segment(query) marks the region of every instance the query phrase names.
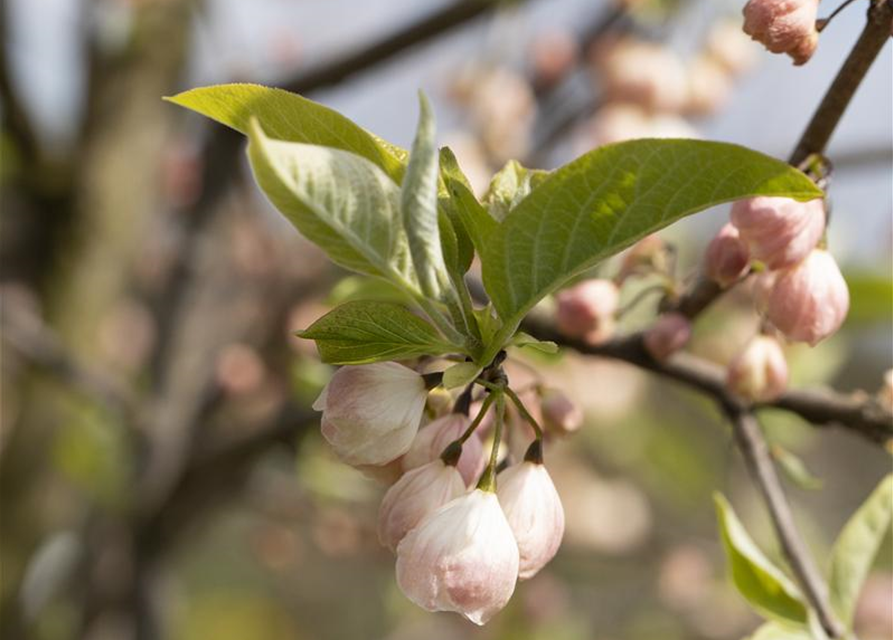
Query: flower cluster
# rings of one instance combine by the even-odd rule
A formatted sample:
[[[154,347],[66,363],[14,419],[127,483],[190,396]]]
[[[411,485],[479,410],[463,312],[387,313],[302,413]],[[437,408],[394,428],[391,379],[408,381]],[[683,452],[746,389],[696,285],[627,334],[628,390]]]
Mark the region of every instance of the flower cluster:
[[[736,202],[732,207],[730,220],[712,240],[705,253],[704,273],[723,288],[737,283],[750,271],[752,263],[758,263],[762,269],[754,281],[754,296],[757,309],[763,318],[763,334],[753,339],[730,365],[728,376],[729,387],[738,394],[751,401],[766,401],[778,397],[786,388],[788,371],[781,345],[773,335],[775,330],[789,341],[807,343],[813,346],[837,331],[845,319],[849,306],[848,288],[835,260],[821,244],[826,222],[825,204],[822,198],[801,203],[787,198],[758,197]]]
[[[424,409],[435,375],[424,376],[409,368],[391,361],[373,364],[341,367],[335,374],[313,407],[322,411],[322,433],[342,460],[374,475],[396,465],[401,475],[385,494],[379,510],[378,531],[380,542],[396,554],[397,585],[410,600],[428,611],[454,611],[481,626],[508,603],[518,580],[532,577],[555,556],[565,530],[562,504],[542,459],[543,430],[508,385],[506,377],[497,364],[489,382],[483,376],[476,381],[486,393],[473,420],[467,414],[475,384],[471,384],[456,401],[453,411],[422,427]],[[506,397],[533,428],[534,438],[522,460],[497,472],[498,454],[505,417]],[[545,421],[564,433],[578,428],[581,415],[566,396],[556,391],[544,391],[541,410]],[[493,446],[488,460],[480,434],[485,418],[492,409]]]

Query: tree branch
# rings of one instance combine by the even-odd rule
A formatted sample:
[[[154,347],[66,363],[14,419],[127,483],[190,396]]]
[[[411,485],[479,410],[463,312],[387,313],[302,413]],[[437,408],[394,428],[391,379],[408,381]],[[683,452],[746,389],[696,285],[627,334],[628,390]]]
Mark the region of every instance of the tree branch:
[[[869,6],[867,22],[863,31],[814,114],[789,160],[790,165],[798,166],[811,155],[823,153],[840,120],[869,69],[890,37],[893,18],[893,2],[889,0],[873,0]]]
[[[641,332],[621,337],[596,345],[561,335],[543,315],[530,314],[522,325],[522,329],[537,339],[551,341],[584,354],[606,357],[621,360],[698,390],[712,396],[724,405],[744,410],[745,406],[727,390],[724,372],[721,367],[686,353],[680,353],[664,363],[651,357],[644,347]],[[893,414],[871,399],[843,395],[830,390],[807,389],[788,391],[777,400],[760,404],[756,408],[776,408],[790,411],[818,427],[839,426],[881,446],[888,445],[893,439]]]
[[[753,414],[735,405],[721,403],[731,422],[736,443],[744,458],[749,471],[765,501],[776,533],[784,553],[809,603],[815,611],[823,628],[833,638],[840,638],[845,630],[831,611],[828,601],[828,588],[816,566],[812,556],[801,537],[760,427]]]

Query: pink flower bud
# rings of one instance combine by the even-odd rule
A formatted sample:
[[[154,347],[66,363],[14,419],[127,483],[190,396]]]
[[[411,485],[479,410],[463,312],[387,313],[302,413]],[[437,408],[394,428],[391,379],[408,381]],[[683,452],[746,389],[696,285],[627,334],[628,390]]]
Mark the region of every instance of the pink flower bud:
[[[405,473],[386,493],[380,506],[378,520],[378,536],[382,545],[394,551],[401,540],[426,516],[452,500],[465,493],[465,483],[455,467],[438,459]]]
[[[337,371],[312,407],[322,411],[321,428],[322,434],[344,461],[353,465],[383,465],[404,454],[410,447],[419,427],[427,395],[424,380],[418,373],[404,366],[390,362],[355,366],[344,366]]]
[[[498,495],[500,503],[517,542],[520,557],[519,579],[527,579],[532,577],[555,556],[563,537],[565,521],[561,501],[548,472],[543,464],[525,461],[508,468],[498,475]]]
[[[731,211],[731,222],[738,229],[740,237],[749,245],[753,258],[763,261],[769,269],[778,269],[798,263],[806,257],[816,246],[823,234],[825,226],[824,202],[821,198],[802,203],[788,198],[757,197],[735,202]]]
[[[740,238],[738,229],[728,222],[710,242],[705,252],[704,269],[706,276],[721,286],[726,287],[740,279],[747,272],[750,261],[750,252],[745,242]]]
[[[893,411],[893,369],[889,369],[884,373],[882,386],[878,391],[876,395],[876,399],[881,406],[888,411]]]
[[[758,335],[749,342],[744,349],[730,364],[727,374],[727,386],[734,393],[750,401],[769,401],[778,397],[785,391],[788,381],[788,366],[781,346],[775,338],[764,335]]]
[[[544,426],[547,430],[561,434],[567,434],[577,431],[582,425],[584,416],[580,407],[561,391],[556,389],[548,389],[542,394],[540,409]]]
[[[849,307],[848,287],[833,257],[827,251],[816,249],[802,262],[777,274],[774,284],[766,299],[765,312],[767,319],[790,340],[806,342],[813,346],[839,329],[847,314]]]
[[[787,53],[793,60],[795,65],[802,65],[810,59],[817,47],[819,35],[816,26],[818,0],[749,0],[743,11],[745,20],[743,30],[755,40],[763,44],[771,53]]]
[[[408,471],[419,467],[439,458],[448,445],[459,438],[471,424],[469,418],[461,414],[453,413],[438,419],[420,430],[411,447],[402,460],[404,470]],[[467,486],[473,484],[483,471],[486,461],[481,440],[475,431],[462,446],[462,453],[456,466]]]
[[[556,319],[559,331],[570,337],[581,338],[592,343],[602,342],[612,335],[615,323],[614,319],[619,303],[619,291],[612,281],[600,279],[591,279],[559,292],[556,297],[558,306]]]
[[[660,316],[650,328],[644,334],[644,345],[647,351],[657,360],[664,360],[687,344],[691,336],[691,323],[686,317],[678,313],[672,312]]]
[[[519,570],[519,553],[517,544],[495,493],[477,489],[452,501],[425,517],[419,525],[407,534],[397,548],[396,574],[398,587],[414,603],[429,611],[451,611],[459,613],[476,624],[482,625],[505,606],[513,593]]]

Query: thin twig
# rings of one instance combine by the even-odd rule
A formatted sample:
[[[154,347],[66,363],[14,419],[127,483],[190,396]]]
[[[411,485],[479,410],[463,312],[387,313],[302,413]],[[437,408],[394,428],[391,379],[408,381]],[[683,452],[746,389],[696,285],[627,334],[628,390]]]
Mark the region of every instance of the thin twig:
[[[810,553],[797,528],[791,509],[758,422],[752,413],[734,404],[721,403],[731,422],[736,443],[744,458],[749,471],[765,501],[776,533],[784,553],[809,603],[815,611],[822,626],[832,639],[843,636],[843,627],[831,611],[828,601],[828,589]]]
[[[789,159],[790,164],[797,166],[811,155],[823,153],[840,120],[869,69],[890,37],[891,21],[893,21],[893,0],[873,0],[868,11],[868,18],[864,29],[810,121],[797,146]]]
[[[737,402],[726,387],[724,370],[719,366],[686,353],[679,353],[667,361],[654,360],[644,347],[641,333],[632,334],[594,345],[560,334],[550,321],[542,315],[532,314],[522,323],[522,329],[537,339],[551,341],[584,354],[606,357],[624,361],[701,391],[723,402]],[[829,390],[810,389],[796,390],[788,391],[776,400],[759,405],[760,408],[776,408],[789,411],[820,427],[836,425],[859,435],[876,444],[883,446],[893,441],[893,414],[872,399],[856,396],[848,396]]]

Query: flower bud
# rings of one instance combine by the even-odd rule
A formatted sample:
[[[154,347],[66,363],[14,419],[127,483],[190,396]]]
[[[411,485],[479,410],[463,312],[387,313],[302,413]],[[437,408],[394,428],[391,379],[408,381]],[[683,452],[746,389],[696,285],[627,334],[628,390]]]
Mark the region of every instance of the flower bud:
[[[322,434],[344,461],[353,465],[383,465],[404,454],[410,447],[418,429],[426,401],[427,391],[423,378],[413,370],[393,362],[385,362],[365,365],[342,367],[337,371],[312,407],[322,411],[321,428]]]
[[[747,272],[750,261],[750,253],[746,243],[741,239],[737,228],[728,222],[710,242],[705,252],[704,269],[706,276],[721,286],[726,287],[740,279]]]
[[[592,343],[598,343],[607,339],[612,335],[615,323],[614,319],[619,303],[619,292],[617,287],[612,281],[601,279],[591,279],[559,292],[556,297],[558,305],[556,318],[559,331],[570,337],[581,338]]]
[[[833,257],[827,251],[818,249],[812,252],[803,262],[779,272],[765,302],[765,313],[768,320],[790,340],[810,343],[811,347],[836,332],[843,323],[849,308],[849,294],[847,285]]]
[[[762,44],[772,53],[787,53],[793,60],[795,65],[802,65],[810,59],[818,45],[818,33],[816,26],[818,0],[750,0],[743,9],[744,19],[743,31]]]
[[[767,402],[778,397],[785,391],[788,381],[788,366],[781,346],[775,338],[764,335],[758,335],[749,342],[741,353],[736,356],[730,365],[727,374],[727,386],[735,394],[750,401]]]
[[[436,420],[420,430],[411,447],[402,460],[404,470],[408,471],[419,467],[439,458],[445,448],[460,437],[470,425],[470,419],[465,415],[453,413]],[[475,431],[462,446],[462,452],[456,467],[467,485],[473,484],[479,477],[486,463],[486,459],[480,438]]]
[[[498,475],[498,498],[517,543],[520,557],[519,578],[523,580],[532,577],[554,557],[560,545],[564,531],[564,511],[558,494],[548,472],[543,464],[531,461],[525,461],[508,468]]]
[[[580,407],[561,391],[556,389],[547,389],[542,395],[540,403],[540,409],[544,427],[548,430],[560,434],[567,434],[577,431],[582,425],[584,416]]]
[[[653,271],[665,271],[667,267],[668,248],[658,234],[650,234],[640,240],[624,253],[619,271],[619,279],[624,280],[631,275],[649,273]]]
[[[455,467],[446,464],[439,458],[422,466],[405,473],[386,493],[380,506],[378,518],[378,536],[381,544],[396,552],[397,546],[407,533],[414,528],[426,516],[445,504],[465,493],[465,483]]]
[[[446,504],[424,518],[418,526],[409,532],[398,546],[396,567],[397,583],[402,592],[417,605],[429,611],[451,611],[459,613],[476,624],[482,625],[505,606],[513,593],[519,569],[519,553],[517,544],[495,493],[477,489]]]
[[[738,230],[741,238],[748,244],[753,258],[763,261],[769,269],[780,269],[800,262],[814,249],[824,233],[825,223],[824,202],[821,198],[802,203],[788,198],[756,197],[735,202],[731,210],[731,222]]]
[[[645,348],[655,360],[664,360],[687,344],[691,336],[691,323],[684,315],[674,312],[661,315],[645,333],[643,339]]]

